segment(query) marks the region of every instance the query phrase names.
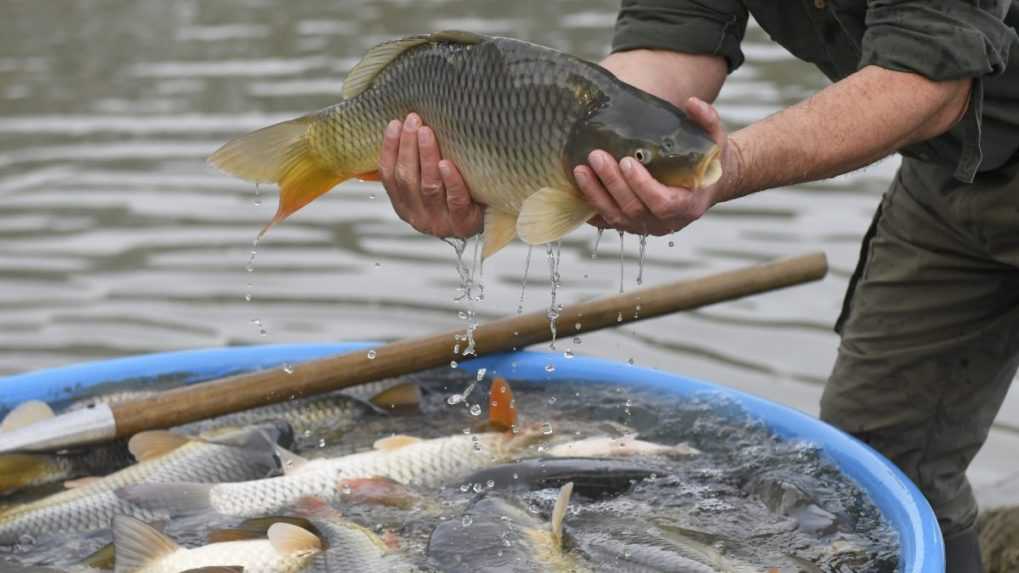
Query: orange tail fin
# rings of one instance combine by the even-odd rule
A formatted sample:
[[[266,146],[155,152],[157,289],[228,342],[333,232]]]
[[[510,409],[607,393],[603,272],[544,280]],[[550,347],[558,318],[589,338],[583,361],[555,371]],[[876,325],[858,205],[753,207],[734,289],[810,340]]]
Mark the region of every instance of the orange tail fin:
[[[490,393],[489,425],[493,429],[499,431],[510,431],[517,423],[518,415],[512,391],[508,383],[504,378],[496,377],[492,383]]]
[[[262,230],[260,237],[273,224],[281,221],[349,177],[339,173],[322,162],[309,146],[307,136],[308,129],[315,120],[313,116],[307,116],[267,127],[242,136],[225,144],[208,159],[210,163],[225,172],[243,179],[256,182],[276,182],[280,188],[280,199],[277,211],[271,222]]]

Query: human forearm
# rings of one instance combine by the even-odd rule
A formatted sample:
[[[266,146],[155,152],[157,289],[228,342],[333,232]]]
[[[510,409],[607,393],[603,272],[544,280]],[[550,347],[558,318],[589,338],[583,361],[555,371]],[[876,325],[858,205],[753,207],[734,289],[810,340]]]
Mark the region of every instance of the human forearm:
[[[832,177],[859,168],[890,154],[904,146],[931,138],[948,130],[962,114],[967,104],[970,81],[933,82],[918,75],[869,66],[798,104],[732,134],[729,140],[741,162],[740,179],[720,190],[717,200],[723,201],[763,189]]]
[[[710,102],[716,98],[726,77],[726,62],[721,56],[688,54],[664,50],[639,49],[611,54],[602,61],[601,65],[616,75],[619,79],[670,102],[679,107],[691,96]]]

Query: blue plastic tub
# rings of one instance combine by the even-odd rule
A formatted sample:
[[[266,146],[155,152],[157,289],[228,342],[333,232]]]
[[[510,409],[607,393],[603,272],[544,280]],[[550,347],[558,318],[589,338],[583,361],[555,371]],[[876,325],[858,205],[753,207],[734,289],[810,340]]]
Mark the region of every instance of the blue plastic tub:
[[[751,415],[763,421],[777,434],[788,439],[803,439],[818,444],[834,463],[867,493],[900,535],[902,571],[906,573],[944,573],[943,541],[937,522],[929,505],[917,488],[897,468],[868,446],[832,427],[793,409],[725,387],[662,372],[599,359],[577,357],[568,360],[557,354],[519,352],[491,356],[466,362],[460,367],[471,372],[484,366],[490,374],[499,373],[509,378],[551,382],[568,379],[620,384],[649,386],[680,395],[715,392],[738,403]],[[0,379],[0,410],[6,410],[28,399],[58,402],[75,398],[92,386],[134,381],[139,383],[168,376],[179,382],[191,383],[226,375],[373,347],[370,342],[320,345],[282,345],[242,347],[175,352],[101,361],[18,375]],[[545,367],[550,361],[557,367],[553,374],[546,372]]]

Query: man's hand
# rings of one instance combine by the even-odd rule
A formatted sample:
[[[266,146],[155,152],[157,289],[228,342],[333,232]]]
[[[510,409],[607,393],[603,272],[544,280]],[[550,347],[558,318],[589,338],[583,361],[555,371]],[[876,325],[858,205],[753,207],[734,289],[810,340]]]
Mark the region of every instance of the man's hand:
[[[442,160],[434,132],[422,124],[419,115],[411,113],[403,123],[395,119],[386,127],[379,168],[384,187],[399,217],[420,232],[440,237],[469,237],[481,232],[483,225],[483,208],[472,200],[467,186],[456,167],[449,160]]]
[[[741,179],[742,165],[741,155],[738,148],[730,142],[717,113],[710,105],[696,98],[690,98],[684,105],[685,112],[706,130],[721,149],[722,178],[713,185],[698,189],[669,187],[655,180],[640,162],[629,156],[618,162],[609,154],[601,150],[595,150],[588,157],[589,165],[578,165],[573,172],[579,188],[600,214],[591,223],[599,227],[611,227],[639,234],[664,235],[681,229],[698,219],[721,198],[732,194],[731,189],[738,187]]]

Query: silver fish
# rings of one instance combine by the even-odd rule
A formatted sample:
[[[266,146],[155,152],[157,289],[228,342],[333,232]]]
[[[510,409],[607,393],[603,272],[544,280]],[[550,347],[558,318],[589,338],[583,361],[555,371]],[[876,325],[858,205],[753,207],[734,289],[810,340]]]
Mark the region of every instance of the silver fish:
[[[277,440],[289,438],[289,428],[272,425],[240,430],[225,430],[216,442],[194,439],[164,431],[144,432],[133,437],[128,445],[140,463],[109,475],[33,502],[7,508],[0,515],[0,544],[11,544],[55,532],[85,531],[109,527],[114,516],[119,514],[133,515],[150,521],[161,515],[146,511],[118,497],[114,491],[129,485],[146,483],[155,484],[185,481],[218,483],[264,477],[278,470],[278,460],[272,450]]]

